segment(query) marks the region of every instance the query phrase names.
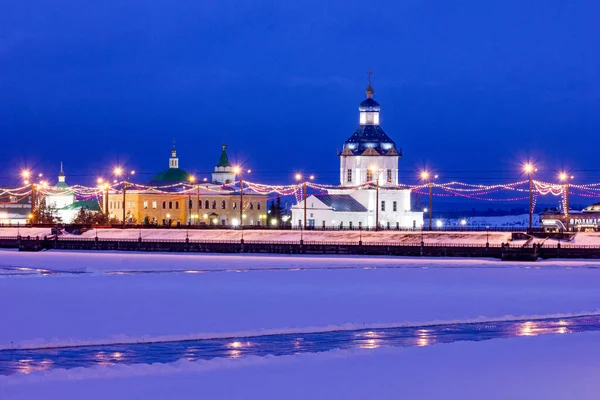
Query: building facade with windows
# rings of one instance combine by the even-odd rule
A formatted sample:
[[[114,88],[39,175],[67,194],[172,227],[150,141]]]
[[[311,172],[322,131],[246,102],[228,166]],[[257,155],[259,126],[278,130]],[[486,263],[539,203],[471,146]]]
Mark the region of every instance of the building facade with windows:
[[[244,192],[242,205],[239,190],[227,185],[235,182],[235,175],[219,174],[213,176],[212,182],[192,182],[190,174],[179,167],[179,160],[173,147],[169,161],[169,168],[155,175],[142,190],[133,185],[125,189],[125,201],[122,190],[112,191],[108,197],[108,210],[112,218],[123,221],[123,208],[125,208],[125,223],[147,223],[170,226],[183,225],[209,225],[236,226],[240,225],[240,207],[244,208],[241,216],[244,225],[265,225],[267,217],[266,196]],[[224,145],[219,164],[229,163]]]
[[[337,228],[374,228],[378,221],[379,228],[390,229],[415,229],[423,226],[423,213],[411,210],[411,191],[406,189],[397,189],[398,181],[398,163],[402,155],[402,151],[380,126],[380,104],[373,99],[374,91],[370,81],[366,93],[367,97],[359,106],[359,127],[344,144],[340,157],[340,186],[336,189],[327,189],[328,195],[310,195],[306,201],[306,227]],[[304,224],[304,200],[292,207],[293,226],[298,227]]]

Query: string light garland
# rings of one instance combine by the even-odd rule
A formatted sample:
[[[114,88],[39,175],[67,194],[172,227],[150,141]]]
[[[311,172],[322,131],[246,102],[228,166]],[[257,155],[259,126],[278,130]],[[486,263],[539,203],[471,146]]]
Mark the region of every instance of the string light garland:
[[[525,193],[529,192],[529,180],[524,180],[506,184],[484,185],[453,181],[445,183],[433,183],[433,195],[437,197],[461,197],[481,201],[503,202],[520,201],[528,199]],[[79,199],[101,199],[107,190],[111,194],[121,193],[126,181],[121,182],[105,183],[106,186],[89,187],[81,185],[76,185],[66,188],[36,184],[12,188],[0,188],[0,203],[17,202],[30,195],[33,187],[37,194],[45,196],[74,196]],[[146,185],[127,181],[127,193],[144,193],[174,195],[195,195],[199,189],[203,195],[230,195],[239,191],[240,181],[220,185],[205,183],[182,182],[165,185]],[[268,195],[272,198],[279,196],[294,196],[297,202],[302,201],[302,192],[303,182],[286,185],[272,185],[256,182],[244,181],[244,193],[252,193],[260,195]],[[541,195],[561,196],[564,204],[565,192],[565,185],[560,183],[552,183],[533,180],[534,203]],[[320,184],[308,180],[305,185],[318,194],[327,193],[331,190],[355,190],[375,188],[374,184],[370,182],[355,186],[344,186]],[[600,183],[570,184],[570,195],[579,196],[590,198],[600,197]],[[380,187],[382,191],[401,190],[410,190],[416,194],[428,196],[429,183],[412,185],[402,184]],[[505,196],[511,192],[517,196]]]

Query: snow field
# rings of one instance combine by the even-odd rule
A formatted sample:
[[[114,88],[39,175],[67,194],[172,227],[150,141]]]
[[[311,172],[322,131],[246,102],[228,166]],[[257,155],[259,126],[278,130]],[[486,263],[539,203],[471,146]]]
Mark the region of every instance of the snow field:
[[[192,362],[182,360],[172,364],[139,365],[83,368],[0,377],[0,393],[3,399],[16,400],[40,398],[81,399],[97,400],[137,398],[151,400],[170,398],[183,399],[197,399],[199,395],[211,399],[316,399],[397,399],[401,398],[440,399],[486,399],[490,400],[519,399],[596,399],[600,388],[598,359],[600,355],[600,332],[588,332],[575,334],[549,335],[477,342],[464,342],[412,348],[389,348],[337,350],[331,352],[279,357],[252,357],[233,360],[220,359]]]
[[[349,259],[304,257],[247,257],[198,255],[190,256],[135,255],[48,252],[27,254],[26,260],[40,262],[47,258],[49,264],[78,266],[94,264],[97,268],[128,267],[119,263],[121,259],[143,271],[146,262],[156,265],[164,264],[162,270],[185,268],[193,264],[200,267],[206,264],[223,267],[231,266],[229,272],[181,273],[111,274],[0,276],[0,314],[4,322],[0,334],[0,348],[16,347],[192,338],[284,332],[348,329],[430,323],[436,321],[510,319],[515,317],[560,314],[594,313],[600,306],[600,293],[597,288],[600,270],[593,268],[554,268],[532,268],[495,262],[501,268],[475,268],[487,262],[479,260],[463,260],[470,268],[460,268],[461,260],[452,262],[453,268],[443,268],[444,259],[419,260],[355,258],[351,269],[344,268]],[[4,252],[2,259],[12,258],[15,265],[23,253]],[[245,272],[235,272],[240,265],[260,270]],[[412,268],[378,268],[387,265],[402,266],[405,262]],[[277,266],[289,268],[285,270],[268,270]],[[435,261],[436,267],[427,267],[428,261]],[[312,265],[307,269],[298,269],[305,265]]]

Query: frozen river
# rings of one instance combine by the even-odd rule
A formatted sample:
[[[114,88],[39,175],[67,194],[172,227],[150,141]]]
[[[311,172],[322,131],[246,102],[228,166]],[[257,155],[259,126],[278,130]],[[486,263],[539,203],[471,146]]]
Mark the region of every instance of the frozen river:
[[[170,363],[182,359],[190,361],[220,358],[238,358],[248,356],[287,355],[322,352],[337,349],[350,349],[354,348],[371,349],[383,346],[406,347],[424,346],[462,341],[477,341],[524,336],[575,333],[600,330],[600,315],[565,318],[553,318],[496,322],[464,323],[391,328],[371,330],[359,330],[312,333],[282,334],[214,339],[143,343],[64,347],[54,348],[7,350],[0,351],[0,375],[27,374],[36,371],[82,367],[105,366],[120,364],[137,364]]]

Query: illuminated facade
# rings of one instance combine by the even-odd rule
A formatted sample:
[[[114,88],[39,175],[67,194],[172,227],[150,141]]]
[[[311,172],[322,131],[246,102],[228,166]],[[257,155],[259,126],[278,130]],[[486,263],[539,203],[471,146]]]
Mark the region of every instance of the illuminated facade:
[[[402,152],[380,126],[380,116],[381,106],[373,98],[374,91],[370,79],[366,93],[367,97],[359,106],[359,127],[344,144],[340,157],[340,189],[328,189],[328,195],[312,195],[307,198],[306,217],[304,215],[304,200],[292,207],[292,224],[297,227],[303,225],[305,217],[307,227],[331,228],[375,228],[378,219],[380,229],[405,229],[420,228],[423,223],[423,213],[411,211],[411,190],[399,190],[395,188],[398,184],[398,162]]]
[[[172,149],[169,161],[169,168],[155,175],[147,187],[140,189],[134,185],[129,186],[126,190],[124,202],[122,189],[108,194],[108,209],[111,216],[121,221],[123,220],[123,208],[125,208],[125,217],[126,223],[148,223],[173,226],[180,225],[210,225],[237,226],[240,222],[240,194],[238,190],[224,186],[220,183],[190,182],[191,175],[180,168],[175,149]],[[243,225],[265,225],[267,211],[266,206],[266,196],[244,193],[243,200]],[[224,147],[220,162],[227,157]]]

